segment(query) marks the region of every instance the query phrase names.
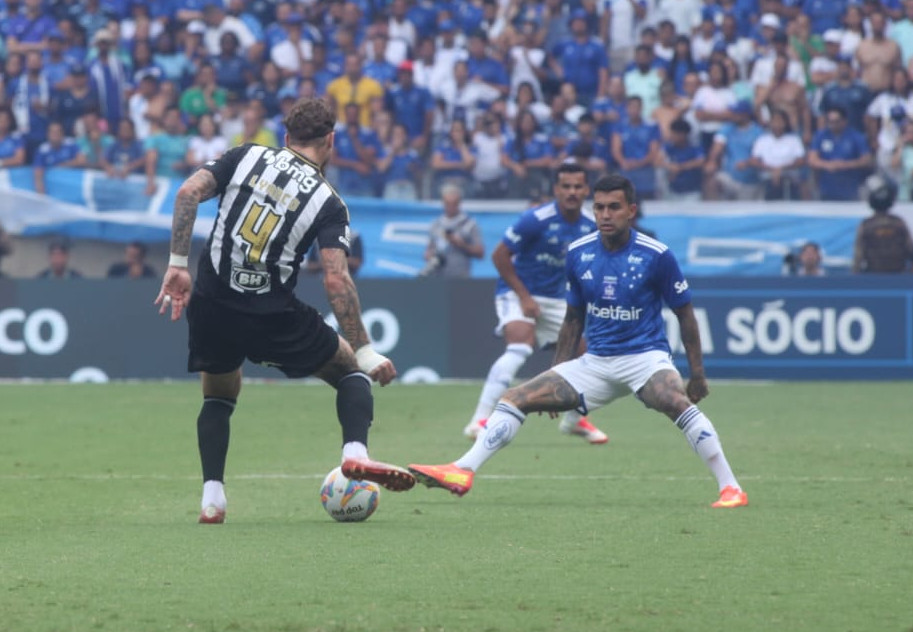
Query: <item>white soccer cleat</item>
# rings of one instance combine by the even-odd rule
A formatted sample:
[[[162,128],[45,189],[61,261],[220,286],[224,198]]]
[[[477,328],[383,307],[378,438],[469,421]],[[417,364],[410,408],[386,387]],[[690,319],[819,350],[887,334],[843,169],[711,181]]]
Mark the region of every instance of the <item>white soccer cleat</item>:
[[[606,444],[609,440],[607,435],[601,431],[588,421],[585,416],[569,427],[562,423],[559,427],[562,433],[581,437],[591,444]]]

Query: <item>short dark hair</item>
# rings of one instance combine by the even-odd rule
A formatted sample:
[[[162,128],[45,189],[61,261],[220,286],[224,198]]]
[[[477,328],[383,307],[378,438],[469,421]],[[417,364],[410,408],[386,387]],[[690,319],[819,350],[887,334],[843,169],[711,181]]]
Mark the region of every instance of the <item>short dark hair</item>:
[[[691,133],[692,127],[688,121],[683,118],[678,118],[673,121],[670,125],[670,131],[687,135]]]
[[[598,179],[593,188],[593,193],[601,192],[606,193],[618,190],[623,191],[626,201],[629,205],[637,202],[636,195],[634,187],[631,181],[627,178],[618,174],[609,174]]]
[[[283,122],[291,141],[303,145],[308,145],[319,139],[322,139],[333,131],[336,121],[336,112],[330,103],[322,98],[309,98],[297,100]]]
[[[833,105],[826,109],[826,113],[834,112],[838,114],[842,119],[847,120],[848,118],[848,114],[847,109],[841,106]]]
[[[135,240],[128,243],[126,247],[131,247],[137,249],[139,252],[141,257],[145,258],[147,251],[147,247],[142,241]]]
[[[576,162],[572,162],[568,161],[561,164],[555,172],[554,181],[556,184],[559,182],[561,174],[570,173],[583,173],[586,181],[587,170],[580,164]]]

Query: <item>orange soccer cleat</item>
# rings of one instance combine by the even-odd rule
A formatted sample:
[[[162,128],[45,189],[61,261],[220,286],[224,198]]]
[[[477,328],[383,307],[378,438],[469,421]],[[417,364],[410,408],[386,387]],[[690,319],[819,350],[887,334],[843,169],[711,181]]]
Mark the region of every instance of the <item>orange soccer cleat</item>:
[[[453,463],[444,465],[409,465],[409,469],[418,481],[431,488],[439,487],[445,489],[458,496],[462,496],[469,492],[473,484],[474,472],[460,468]]]
[[[734,508],[748,505],[748,498],[746,493],[740,489],[730,485],[723,488],[720,493],[719,499],[711,505],[714,508]]]

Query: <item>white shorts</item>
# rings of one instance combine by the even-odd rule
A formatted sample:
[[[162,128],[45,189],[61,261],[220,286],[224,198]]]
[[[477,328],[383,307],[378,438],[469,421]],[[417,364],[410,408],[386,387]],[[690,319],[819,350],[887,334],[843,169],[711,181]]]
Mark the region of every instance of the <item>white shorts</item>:
[[[557,365],[551,368],[583,396],[582,410],[590,412],[619,398],[640,390],[655,373],[665,370],[678,372],[669,353],[659,350],[654,350],[631,355],[602,357],[587,353],[575,359]]]
[[[536,319],[529,318],[523,314],[519,297],[515,292],[509,291],[495,296],[495,308],[499,321],[495,331],[495,335],[502,336],[505,325],[510,322],[519,321],[535,325],[537,345],[540,347],[557,342],[558,334],[566,313],[566,300],[538,296],[531,297],[538,303],[540,309],[540,316]]]

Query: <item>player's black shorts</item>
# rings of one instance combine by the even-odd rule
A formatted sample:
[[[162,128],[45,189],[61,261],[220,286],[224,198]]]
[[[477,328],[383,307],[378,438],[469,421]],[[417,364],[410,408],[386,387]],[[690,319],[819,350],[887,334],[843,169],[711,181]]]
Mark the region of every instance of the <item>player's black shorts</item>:
[[[313,374],[334,356],[339,346],[338,336],[315,309],[296,300],[285,311],[268,314],[255,314],[240,312],[195,293],[188,306],[187,315],[189,326],[189,348],[188,371],[193,372],[202,371],[215,374],[228,373],[240,367],[245,358],[255,363],[277,367],[290,378],[299,378]]]

